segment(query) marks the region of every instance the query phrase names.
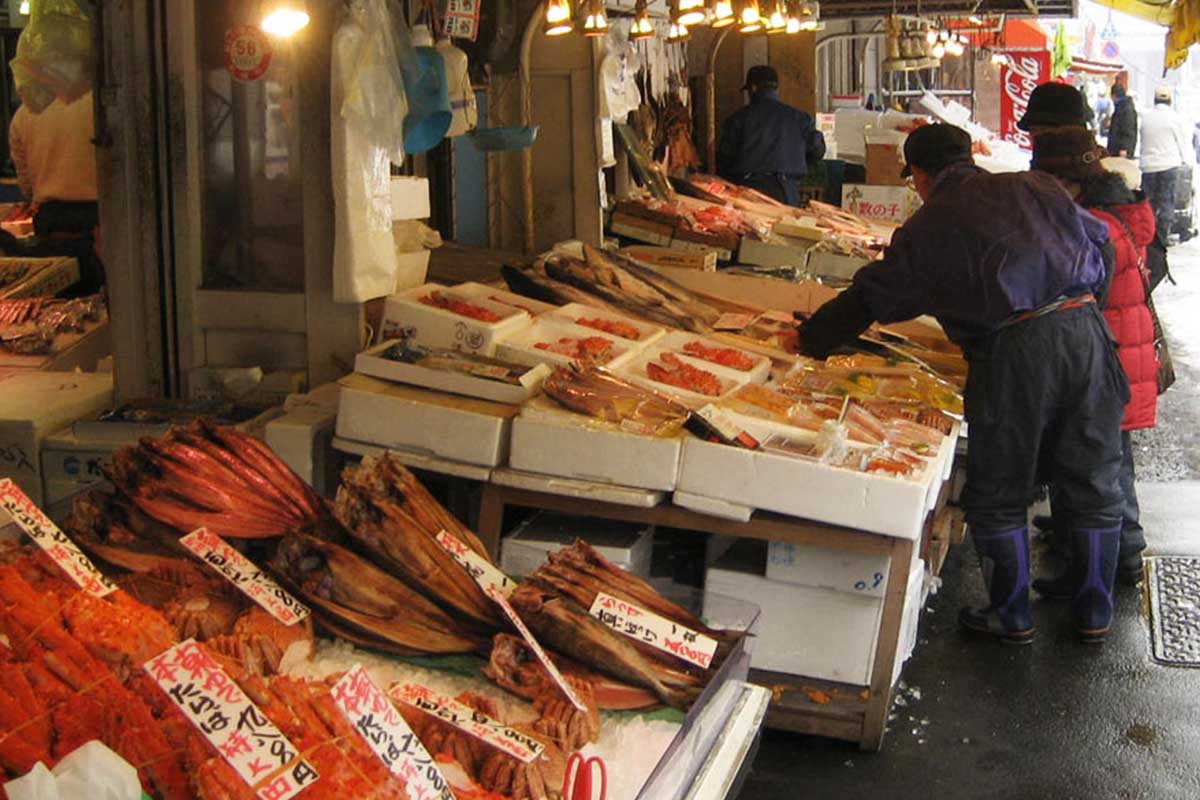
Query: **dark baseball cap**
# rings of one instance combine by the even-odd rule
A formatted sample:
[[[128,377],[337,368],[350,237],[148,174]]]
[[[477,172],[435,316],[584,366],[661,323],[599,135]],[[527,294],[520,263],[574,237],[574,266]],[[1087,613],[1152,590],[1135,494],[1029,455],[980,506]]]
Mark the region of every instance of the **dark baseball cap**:
[[[911,176],[911,167],[916,166],[928,172],[935,172],[948,165],[960,162],[969,162],[972,158],[971,151],[972,145],[970,135],[964,130],[955,126],[943,123],[920,126],[909,134],[904,144],[905,164],[900,174],[905,177]]]
[[[745,83],[742,89],[745,90],[752,88],[768,89],[777,88],[779,84],[779,76],[777,71],[773,67],[766,65],[758,65],[750,68],[747,72]]]
[[[1085,127],[1092,116],[1091,110],[1082,94],[1074,87],[1063,83],[1049,82],[1038,85],[1030,95],[1026,111],[1017,124],[1019,129],[1029,131],[1033,125],[1050,127],[1075,126]]]

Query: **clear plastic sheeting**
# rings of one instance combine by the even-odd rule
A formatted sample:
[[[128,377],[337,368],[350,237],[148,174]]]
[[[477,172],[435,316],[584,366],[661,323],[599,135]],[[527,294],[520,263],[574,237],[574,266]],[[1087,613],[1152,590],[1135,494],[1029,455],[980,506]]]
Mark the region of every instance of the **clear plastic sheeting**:
[[[16,88],[24,104],[36,113],[45,109],[56,98],[65,103],[73,102],[91,90],[91,76],[93,57],[91,20],[84,14],[73,0],[38,0],[32,7],[29,23],[19,37],[15,56],[10,62]]]
[[[391,162],[403,160],[403,120],[408,111],[401,69],[401,56],[407,38],[403,23],[386,0],[354,0],[334,37],[331,73],[331,127],[332,171],[335,207],[334,300],[338,302],[361,302],[392,293],[396,284],[397,260],[392,233]]]

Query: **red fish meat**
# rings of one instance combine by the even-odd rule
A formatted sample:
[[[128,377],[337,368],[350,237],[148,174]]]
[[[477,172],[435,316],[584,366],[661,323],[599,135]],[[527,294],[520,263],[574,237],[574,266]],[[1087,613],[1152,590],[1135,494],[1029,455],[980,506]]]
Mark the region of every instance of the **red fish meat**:
[[[712,373],[684,363],[671,353],[667,352],[660,356],[662,364],[653,361],[646,365],[646,372],[648,377],[658,382],[678,387],[693,392],[710,396],[719,396],[722,392],[722,382]]]
[[[497,322],[503,319],[500,315],[484,307],[455,298],[438,291],[434,291],[429,294],[418,299],[423,304],[449,311],[456,314],[485,322]]]
[[[699,341],[691,341],[684,346],[683,351],[687,354],[709,362],[743,371],[750,371],[755,365],[754,360],[748,355],[738,350],[732,348],[710,347]]]

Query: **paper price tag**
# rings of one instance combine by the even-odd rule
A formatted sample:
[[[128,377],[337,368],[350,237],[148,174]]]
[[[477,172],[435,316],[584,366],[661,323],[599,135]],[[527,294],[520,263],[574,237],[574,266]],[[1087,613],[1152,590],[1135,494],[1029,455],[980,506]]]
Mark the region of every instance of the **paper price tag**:
[[[392,688],[389,693],[391,698],[426,712],[495,747],[525,763],[533,761],[545,750],[545,746],[533,737],[513,729],[454,699],[438,694],[419,684],[407,683],[399,687]]]
[[[517,586],[515,582],[452,534],[443,529],[438,532],[435,539],[474,580],[486,591],[492,586],[497,587],[507,598]]]
[[[454,38],[464,38],[475,42],[478,33],[480,10],[479,0],[448,0],[446,7],[444,21],[444,33],[448,36]]]
[[[777,310],[768,310],[760,315],[758,319],[768,321],[776,322],[789,325],[794,325],[796,321],[793,315],[788,312]]]
[[[641,641],[690,663],[706,669],[710,666],[717,647],[717,641],[647,610],[599,591],[588,613],[607,626],[631,638]]]
[[[119,588],[103,575],[99,570],[71,539],[46,516],[11,479],[2,479],[0,483],[0,508],[11,516],[11,521],[17,525],[83,590],[96,597],[104,597]]]
[[[347,719],[389,770],[404,781],[406,792],[411,800],[454,799],[448,783],[431,756],[385,694],[371,679],[361,665],[355,664],[332,689],[333,699]]]
[[[760,444],[758,440],[738,424],[736,420],[724,409],[710,403],[698,409],[695,413],[707,422],[722,437],[730,442],[734,442],[748,449],[757,449]]]
[[[507,597],[497,588],[493,586],[484,589],[489,597],[498,604],[531,649],[542,663],[551,677],[569,700],[579,711],[586,712],[587,708],[564,679],[548,656],[508,601]]]
[[[291,625],[302,620],[310,615],[310,609],[287,592],[238,551],[221,538],[202,527],[183,537],[178,541],[190,551],[233,584],[250,598],[285,625]]]
[[[755,319],[755,315],[746,313],[727,312],[721,314],[713,326],[714,330],[719,330],[740,331],[752,324]]]
[[[318,771],[299,756],[299,751],[254,703],[249,700],[233,680],[198,643],[190,639],[171,648],[146,663],[143,667],[261,800],[288,800],[318,779]]]

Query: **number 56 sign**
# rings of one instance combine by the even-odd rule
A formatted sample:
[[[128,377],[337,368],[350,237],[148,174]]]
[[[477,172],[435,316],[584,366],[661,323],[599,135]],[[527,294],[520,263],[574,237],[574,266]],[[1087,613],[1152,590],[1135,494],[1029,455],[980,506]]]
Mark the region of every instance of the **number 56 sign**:
[[[273,52],[269,39],[263,31],[257,27],[249,25],[238,25],[227,29],[224,40],[224,54],[226,70],[236,79],[242,81],[255,81],[262,77],[270,66]]]

